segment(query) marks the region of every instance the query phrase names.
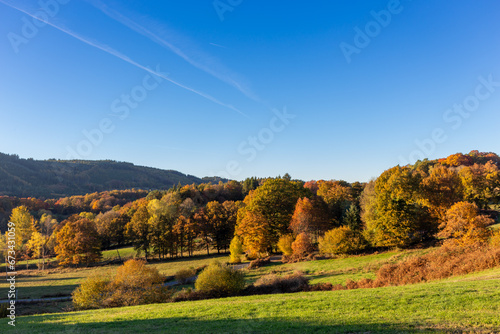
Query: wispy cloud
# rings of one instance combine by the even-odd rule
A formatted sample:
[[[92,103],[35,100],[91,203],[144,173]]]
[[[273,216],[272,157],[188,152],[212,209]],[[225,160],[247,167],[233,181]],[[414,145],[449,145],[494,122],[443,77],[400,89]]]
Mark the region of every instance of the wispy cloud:
[[[226,49],[227,47],[214,43],[210,42],[209,44],[214,46]]]
[[[174,44],[165,37],[160,36],[160,32],[156,33],[135,21],[140,20],[145,20],[143,17],[133,20],[99,0],[85,0],[112,19],[126,26],[132,30],[148,38],[159,45],[170,50],[190,64],[195,67],[230,85],[234,87],[246,96],[251,99],[258,102],[262,102],[260,98],[247,87],[239,81],[235,79],[235,75],[225,68],[210,56],[205,54],[199,50],[196,50],[189,55],[183,50]],[[168,33],[179,38],[179,34],[169,29]],[[184,45],[188,42],[186,38],[181,38]],[[164,36],[166,28],[162,26]],[[152,26],[150,18],[147,23]],[[210,44],[221,47],[222,46],[211,43]],[[156,22],[153,26],[159,26]],[[189,48],[193,49],[192,44]]]
[[[0,0],[0,2],[9,7],[19,11],[39,21],[43,22],[60,31],[70,36],[75,38],[88,45],[101,50],[130,64],[162,78],[182,88],[192,92],[215,103],[237,112],[238,113],[248,118],[246,114],[229,104],[222,102],[208,94],[182,84],[170,78],[165,74],[147,67],[136,62],[127,56],[112,48],[106,45],[82,36],[74,32],[67,28],[52,23],[48,21],[46,21],[24,9],[18,7],[4,0]]]

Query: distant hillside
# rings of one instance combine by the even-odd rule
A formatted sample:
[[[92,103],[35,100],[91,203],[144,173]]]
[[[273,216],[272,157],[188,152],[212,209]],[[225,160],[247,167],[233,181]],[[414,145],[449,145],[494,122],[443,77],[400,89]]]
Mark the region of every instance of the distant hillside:
[[[167,189],[179,183],[184,184],[197,184],[210,181],[218,183],[218,178],[201,179],[191,175],[186,175],[176,171],[137,166],[131,163],[111,161],[81,161],[45,160],[41,161],[30,159],[21,159],[16,155],[9,155],[0,153],[0,195],[23,197],[55,198],[116,189],[118,190],[135,188],[140,189]]]

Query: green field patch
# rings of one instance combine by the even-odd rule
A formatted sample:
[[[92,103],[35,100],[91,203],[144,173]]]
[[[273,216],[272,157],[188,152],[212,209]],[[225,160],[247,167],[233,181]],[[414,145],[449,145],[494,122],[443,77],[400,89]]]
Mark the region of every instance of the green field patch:
[[[437,282],[395,287],[319,292],[241,297],[191,302],[161,304],[56,314],[19,317],[15,328],[5,328],[5,333],[57,333],[61,332],[84,333],[131,333],[154,332],[183,333],[349,333],[358,332],[381,333],[445,333],[466,331],[485,332],[498,332],[500,328],[500,280],[496,279],[472,280]],[[491,273],[485,272],[486,278]]]

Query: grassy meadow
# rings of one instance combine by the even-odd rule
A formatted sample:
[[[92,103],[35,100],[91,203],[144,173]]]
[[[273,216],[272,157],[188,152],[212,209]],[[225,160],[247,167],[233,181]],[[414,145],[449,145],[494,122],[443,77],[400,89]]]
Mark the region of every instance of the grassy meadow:
[[[22,270],[23,266],[18,266],[18,273],[16,283],[19,299],[28,299],[52,297],[63,295],[69,295],[88,277],[95,274],[102,275],[114,275],[119,264],[85,268],[59,268],[43,270]],[[182,258],[169,260],[161,262],[152,261],[148,265],[157,268],[161,274],[168,276],[172,276],[180,269],[193,267],[196,268],[209,264],[212,260],[217,259],[222,262],[230,261],[227,254],[206,256],[200,255],[189,258]],[[0,280],[0,300],[7,299],[8,283],[4,280]],[[133,257],[133,248],[119,249],[122,258]],[[114,252],[116,256],[116,250],[103,252],[104,259],[108,255],[111,259]],[[123,254],[128,254],[128,256],[122,255]]]
[[[3,333],[123,333],[159,332],[172,333],[460,333],[465,332],[498,333],[500,328],[500,268],[435,282],[396,287],[256,296],[141,306],[19,317],[15,328],[5,327]]]

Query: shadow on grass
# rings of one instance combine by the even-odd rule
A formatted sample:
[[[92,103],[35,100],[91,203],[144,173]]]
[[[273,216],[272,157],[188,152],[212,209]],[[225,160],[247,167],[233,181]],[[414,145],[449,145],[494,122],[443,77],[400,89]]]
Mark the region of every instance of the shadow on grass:
[[[147,320],[120,320],[106,322],[102,321],[91,323],[74,323],[75,319],[65,322],[66,316],[56,315],[45,315],[43,316],[33,316],[29,318],[18,318],[16,328],[9,328],[3,333],[28,333],[32,334],[43,333],[118,333],[122,334],[131,333],[194,333],[198,334],[207,333],[296,333],[371,333],[445,333],[456,332],[456,328],[452,330],[426,328],[426,326],[410,324],[374,323],[366,324],[359,323],[351,324],[343,324],[341,319],[336,321],[342,324],[318,324],[299,320],[293,321],[274,319],[235,319],[213,320],[194,320],[186,317],[176,318],[163,318]],[[85,313],[85,320],[91,318],[93,314]],[[60,321],[60,323],[51,323],[51,321]],[[82,313],[71,313],[77,316]]]
[[[47,286],[42,286],[24,287],[21,285],[17,285],[17,299],[33,299],[46,298],[43,296],[52,295],[52,296],[59,295],[69,295],[80,285],[76,284],[71,285]],[[2,288],[0,291],[0,300],[7,300],[7,288]]]

